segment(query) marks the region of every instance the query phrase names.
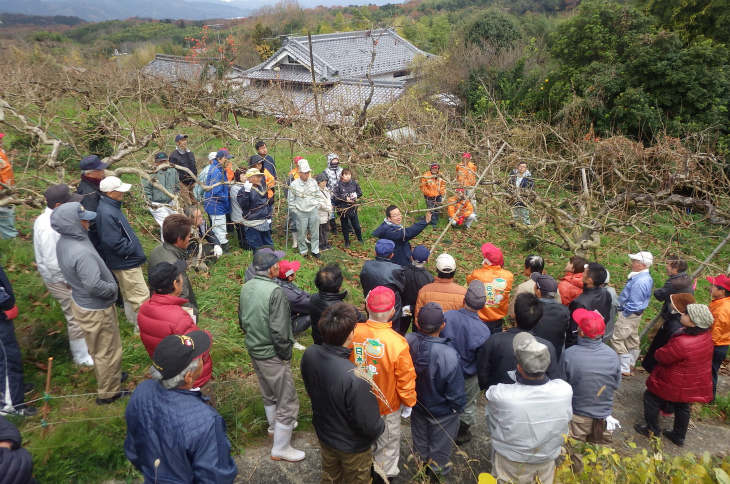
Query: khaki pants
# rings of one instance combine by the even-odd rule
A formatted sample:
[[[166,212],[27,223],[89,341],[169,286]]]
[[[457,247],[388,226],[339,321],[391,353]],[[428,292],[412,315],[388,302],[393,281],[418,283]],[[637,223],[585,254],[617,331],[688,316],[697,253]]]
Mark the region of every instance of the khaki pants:
[[[122,347],[118,324],[116,309],[114,305],[102,310],[90,310],[82,308],[72,301],[71,309],[82,330],[90,354],[94,360],[94,366],[97,382],[98,398],[110,398],[119,393],[121,385],[121,373]]]
[[[84,335],[78,322],[74,316],[71,307],[72,302],[71,289],[63,282],[58,282],[52,283],[44,281],[44,283],[51,294],[58,302],[67,321],[68,332],[70,341],[83,339]]]
[[[130,303],[135,314],[135,321],[129,321],[136,325],[136,316],[142,303],[150,298],[150,293],[143,276],[143,272],[141,267],[137,267],[132,269],[120,270],[116,270],[112,271],[117,279],[119,285],[119,289],[122,295],[124,301]]]
[[[649,344],[651,344],[656,336],[656,335],[665,321],[664,319],[660,317],[656,322],[654,325],[647,334],[647,340]]]
[[[641,318],[641,315],[632,314],[626,318],[622,312],[618,314],[611,343],[617,354],[622,355],[629,354],[630,350],[639,350],[640,344],[638,333],[638,329]]]
[[[476,421],[476,406],[479,393],[478,376],[474,375],[475,376],[465,379],[466,404],[464,412],[460,416],[460,421],[469,426],[474,425]]]
[[[540,484],[552,484],[554,479],[555,471],[555,460],[550,460],[546,462],[537,464],[516,462],[508,459],[493,451],[492,468],[492,475],[496,477],[498,484],[533,484],[538,477]]]
[[[373,457],[371,449],[358,453],[348,453],[340,451],[331,447],[319,440],[321,449],[322,469],[322,475],[321,484],[370,484],[371,478],[371,469]]]
[[[257,376],[263,400],[265,406],[276,406],[276,421],[284,425],[293,425],[298,418],[299,403],[291,369],[291,361],[285,361],[277,357],[264,360],[251,359],[252,365]]]
[[[399,409],[387,415],[381,416],[385,424],[385,430],[373,445],[372,449],[373,455],[373,460],[381,464],[387,476],[390,478],[398,475],[399,471],[398,464],[400,452],[400,442],[401,432],[400,419],[401,411]]]
[[[570,432],[570,437],[585,442],[607,446],[612,445],[612,432],[608,431],[605,419],[595,419],[590,417],[582,416],[574,414],[569,426]]]
[[[180,186],[180,191],[179,195],[182,199],[186,207],[192,205],[197,205],[198,202],[194,195],[193,190],[194,192],[195,183],[188,185],[182,182],[178,185]]]

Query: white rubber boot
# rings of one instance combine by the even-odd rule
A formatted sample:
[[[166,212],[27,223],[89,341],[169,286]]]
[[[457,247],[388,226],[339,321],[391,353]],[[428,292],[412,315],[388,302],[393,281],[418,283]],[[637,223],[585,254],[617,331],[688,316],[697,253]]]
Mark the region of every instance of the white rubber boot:
[[[298,247],[298,238],[297,240],[298,235],[296,231],[292,231],[294,232],[291,232],[292,236],[292,247],[293,249],[297,249]]]
[[[637,361],[640,354],[639,350],[633,349],[628,351],[631,358],[631,367],[635,366]]]
[[[87,345],[84,339],[83,338],[76,340],[69,340],[70,347],[74,363],[80,365],[90,366],[94,366],[94,361],[90,354],[89,354]]]
[[[294,425],[285,425],[277,421],[275,425],[274,441],[271,453],[271,460],[283,460],[291,462],[297,462],[302,460],[306,457],[304,452],[293,448],[290,444]]]
[[[619,354],[621,369],[622,374],[627,375],[631,374],[631,355],[627,354]]]
[[[128,301],[124,301],[124,310],[126,319],[134,326],[134,333],[139,335],[139,327],[137,321],[137,315],[133,308],[132,304]]]
[[[276,405],[269,406],[264,406],[265,410],[266,417],[269,425],[268,428],[268,435],[273,437],[274,433],[274,429],[276,420]]]

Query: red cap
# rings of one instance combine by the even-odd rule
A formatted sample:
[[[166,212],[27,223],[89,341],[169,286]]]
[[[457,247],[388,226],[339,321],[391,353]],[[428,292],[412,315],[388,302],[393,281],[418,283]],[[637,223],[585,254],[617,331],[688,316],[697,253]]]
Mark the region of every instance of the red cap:
[[[603,318],[598,311],[589,311],[583,308],[578,308],[572,314],[572,316],[582,331],[587,337],[592,339],[605,334],[605,323]]]
[[[378,286],[370,291],[367,297],[367,306],[369,310],[375,313],[381,313],[389,311],[395,306],[395,293],[390,289],[383,286]]]
[[[463,192],[465,191],[464,188],[458,188],[454,191],[459,192]]]
[[[435,167],[440,168],[440,165],[439,164],[434,162],[430,164],[430,168],[431,168]]]
[[[470,153],[466,152],[467,153],[463,153],[462,157],[466,159],[471,159],[471,157],[472,157]]]
[[[305,159],[301,156],[296,156],[293,161],[295,162],[293,163],[298,163],[300,160]]]
[[[0,139],[4,137],[6,135],[4,133],[0,133]]]
[[[279,262],[280,266],[278,277],[281,279],[285,279],[289,276],[295,274],[300,268],[302,264],[298,261],[290,261],[282,260]]]
[[[484,258],[489,260],[492,265],[503,267],[504,265],[504,257],[501,250],[497,247],[490,243],[486,243],[482,245],[481,250]]]
[[[723,274],[721,274],[716,277],[707,277],[707,280],[712,284],[716,286],[721,287],[727,290],[730,290],[730,278]]]

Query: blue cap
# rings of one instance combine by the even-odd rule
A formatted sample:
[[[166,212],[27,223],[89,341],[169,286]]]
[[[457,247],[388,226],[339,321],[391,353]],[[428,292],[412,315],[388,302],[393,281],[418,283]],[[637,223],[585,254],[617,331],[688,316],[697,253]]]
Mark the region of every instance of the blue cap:
[[[375,252],[377,256],[381,256],[385,257],[390,256],[393,252],[395,245],[393,241],[386,239],[379,239],[375,245]]]
[[[413,250],[412,255],[412,259],[417,262],[426,262],[430,256],[430,252],[428,248],[423,245],[417,245]]]
[[[216,155],[216,159],[219,159],[223,157],[231,159],[232,157],[227,149],[222,149],[218,151]]]
[[[177,134],[175,138],[175,142],[177,142],[182,139],[187,139],[188,137],[188,135],[182,134]]]
[[[102,162],[98,155],[88,155],[82,159],[79,166],[81,170],[101,170],[106,169],[109,165]]]

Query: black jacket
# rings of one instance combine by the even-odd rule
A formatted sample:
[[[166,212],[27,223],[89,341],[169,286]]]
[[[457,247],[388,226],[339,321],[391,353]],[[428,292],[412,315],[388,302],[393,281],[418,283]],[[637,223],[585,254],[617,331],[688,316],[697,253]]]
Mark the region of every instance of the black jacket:
[[[106,264],[110,270],[126,270],[141,266],[146,260],[145,253],[139,240],[121,209],[123,203],[104,195],[99,203],[96,220],[98,229],[102,240],[102,248]]]
[[[510,384],[515,382],[507,373],[516,369],[517,362],[512,345],[515,335],[524,331],[516,327],[512,327],[503,332],[491,335],[484,344],[484,350],[480,353],[477,363],[477,372],[480,389],[485,390],[494,385],[501,383]],[[551,379],[563,379],[563,375],[558,364],[558,360],[552,343],[536,335],[535,339],[548,347],[551,362],[545,374]]]
[[[237,201],[242,210],[242,216],[244,220],[259,220],[271,218],[272,214],[272,207],[269,203],[266,188],[259,186],[255,186],[247,193],[243,188],[238,192]],[[262,194],[259,190],[263,190]]]
[[[389,288],[395,292],[395,312],[393,317],[393,321],[398,321],[401,315],[402,301],[402,294],[405,288],[405,273],[403,267],[395,263],[390,259],[380,257],[376,257],[376,259],[367,261],[364,264],[360,274],[360,281],[364,296],[367,296],[370,291],[378,286],[384,286]]]
[[[532,333],[549,341],[553,344],[558,360],[561,355],[570,323],[570,311],[566,306],[552,299],[539,298],[543,311],[543,316],[537,324],[532,330]]]
[[[293,317],[300,315],[305,315],[310,314],[310,307],[311,295],[291,282],[277,278],[271,279],[282,288],[289,302],[291,315]]]
[[[671,316],[670,301],[670,296],[673,294],[685,293],[694,294],[694,290],[692,287],[692,278],[685,272],[678,272],[680,273],[670,276],[669,278],[662,287],[655,290],[654,293],[654,297],[663,303],[660,314],[660,317],[666,321]]]
[[[181,154],[179,150],[175,149],[169,156],[169,162],[172,164],[187,168],[196,176],[198,173],[195,156],[192,151],[187,151],[185,154]],[[185,170],[177,170],[179,179],[183,184],[188,185],[192,184],[196,181]]]
[[[434,276],[424,267],[417,267],[412,264],[407,266],[403,267],[405,276],[405,286],[402,295],[402,305],[415,305],[419,290],[426,285],[434,282]]]
[[[371,446],[384,431],[384,422],[381,418],[378,403],[368,383],[354,374],[356,366],[348,360],[352,350],[324,343],[323,345],[313,345],[305,351],[301,361],[301,373],[305,388],[311,399],[313,416],[312,421],[318,438],[327,445],[345,453],[358,453],[370,449]]]
[[[362,196],[362,191],[359,185],[356,181],[351,179],[349,182],[345,183],[340,180],[332,193],[334,204],[340,217],[345,216],[349,218],[354,216],[357,214],[358,206],[358,202],[348,202],[347,198],[352,192],[356,193],[358,201]]]
[[[671,311],[670,314],[665,320],[649,346],[646,354],[642,360],[642,367],[650,374],[656,366],[655,352],[659,349],[667,344],[673,335],[684,326],[680,323],[681,314],[671,314]]]
[[[578,340],[577,330],[578,326],[574,319],[572,318],[572,314],[576,309],[583,308],[590,311],[596,310],[603,316],[605,324],[608,326],[610,318],[612,302],[612,297],[604,287],[593,287],[589,288],[584,286],[583,293],[578,296],[570,303],[569,308],[571,315],[570,325],[566,337],[565,347],[567,348],[576,344]]]
[[[0,441],[6,441],[11,443],[12,449],[0,448],[0,483],[7,484],[25,484],[38,483],[32,477],[33,465],[33,461],[29,452],[25,449],[21,447],[21,435],[17,427],[3,416],[0,416]]]
[[[101,192],[99,188],[99,184],[100,180],[93,179],[83,176],[77,188],[76,193],[84,196],[80,203],[87,210],[96,212],[101,196]],[[99,254],[104,258],[101,248],[101,243],[95,220],[89,222],[89,238]]]
[[[330,306],[339,302],[343,302],[349,292],[344,291],[339,293],[326,293],[320,292],[312,294],[310,300],[309,312],[311,321],[312,335],[313,340],[316,345],[322,345],[324,341],[322,336],[318,329],[318,322],[325,309]]]

